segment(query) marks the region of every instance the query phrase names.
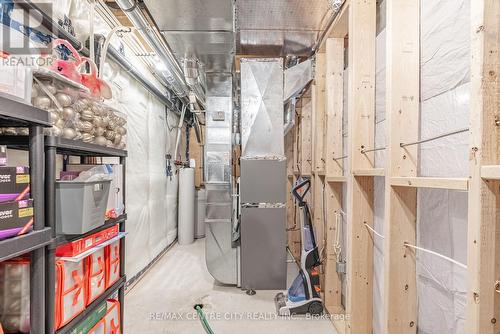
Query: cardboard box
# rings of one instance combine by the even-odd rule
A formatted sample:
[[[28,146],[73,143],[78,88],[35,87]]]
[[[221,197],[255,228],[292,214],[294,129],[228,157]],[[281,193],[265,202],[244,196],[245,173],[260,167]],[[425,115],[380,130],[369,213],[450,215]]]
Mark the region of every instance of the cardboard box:
[[[30,176],[29,167],[24,167],[21,166],[17,167],[0,167],[0,203],[3,202],[16,201],[29,199],[30,195]]]
[[[0,145],[0,167],[4,167],[7,166],[7,146],[3,145]]]
[[[27,200],[13,201],[0,203],[0,239],[2,239],[27,233],[31,230],[34,219],[33,199],[29,199]]]

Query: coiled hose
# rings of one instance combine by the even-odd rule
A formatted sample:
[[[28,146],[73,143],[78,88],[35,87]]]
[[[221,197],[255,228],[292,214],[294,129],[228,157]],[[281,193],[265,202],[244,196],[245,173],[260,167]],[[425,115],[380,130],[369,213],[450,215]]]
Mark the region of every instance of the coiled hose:
[[[196,304],[195,309],[199,317],[201,323],[207,334],[214,334],[214,333],[209,324],[203,311],[201,306]]]

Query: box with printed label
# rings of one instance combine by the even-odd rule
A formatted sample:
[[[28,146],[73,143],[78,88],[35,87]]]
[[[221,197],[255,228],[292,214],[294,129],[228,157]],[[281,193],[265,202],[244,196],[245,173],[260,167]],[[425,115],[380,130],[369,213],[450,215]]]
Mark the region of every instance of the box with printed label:
[[[31,230],[34,220],[33,199],[25,200],[0,203],[0,239],[2,239],[27,233]]]
[[[61,257],[73,257],[78,255],[100,244],[117,236],[119,231],[118,224],[99,232],[93,234],[84,238],[79,239],[62,245],[56,248],[56,256]]]
[[[0,145],[0,166],[3,167],[7,166],[7,146],[3,145]]]
[[[21,166],[17,167],[0,167],[0,202],[16,201],[21,200],[28,199],[30,195],[30,174],[29,167],[24,167]]]

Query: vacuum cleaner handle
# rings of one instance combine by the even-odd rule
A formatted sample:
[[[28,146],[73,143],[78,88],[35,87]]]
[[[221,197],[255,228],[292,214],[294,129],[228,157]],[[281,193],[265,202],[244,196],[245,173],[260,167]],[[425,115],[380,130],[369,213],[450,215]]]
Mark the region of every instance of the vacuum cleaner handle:
[[[303,205],[305,203],[304,199],[306,195],[310,189],[311,183],[310,179],[304,178],[295,185],[292,189],[292,193],[293,195],[299,203],[299,205]],[[301,189],[306,186],[308,187],[303,191],[302,195],[297,191]]]

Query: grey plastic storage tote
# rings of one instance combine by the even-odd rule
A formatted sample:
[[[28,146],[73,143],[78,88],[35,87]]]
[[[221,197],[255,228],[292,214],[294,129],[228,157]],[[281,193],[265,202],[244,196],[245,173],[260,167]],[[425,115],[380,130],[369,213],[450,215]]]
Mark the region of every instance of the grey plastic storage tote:
[[[58,181],[56,184],[56,219],[57,233],[62,234],[83,234],[104,224],[105,222],[105,216],[111,181],[76,182],[72,181]]]

